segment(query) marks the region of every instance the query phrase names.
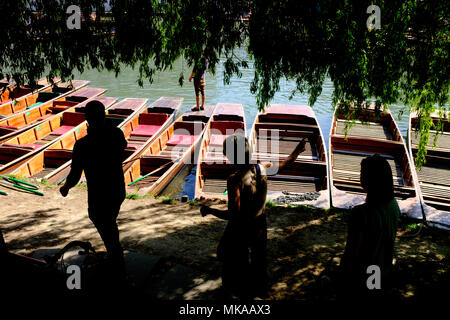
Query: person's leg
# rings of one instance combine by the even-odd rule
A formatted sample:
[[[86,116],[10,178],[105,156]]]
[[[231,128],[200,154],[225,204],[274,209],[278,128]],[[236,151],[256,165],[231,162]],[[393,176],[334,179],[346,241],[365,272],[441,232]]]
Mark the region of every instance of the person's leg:
[[[202,78],[200,85],[200,90],[202,97],[202,103],[200,109],[203,110],[204,110],[205,98],[205,82]],[[197,105],[198,107],[198,102]]]
[[[117,225],[116,220],[120,207],[118,208],[105,208],[105,211],[101,212],[90,213],[89,217],[94,224],[98,231],[104,243],[108,256],[109,261],[116,266],[118,270],[122,271],[124,264],[123,250],[120,243],[118,226]]]
[[[266,295],[267,291],[267,229],[265,215],[257,218],[258,220],[255,227],[255,236],[251,243],[251,252],[250,275],[252,278],[252,284],[253,294],[257,295],[262,297]]]
[[[199,98],[200,92],[200,82],[194,78],[194,87],[196,98],[196,107],[190,109],[193,111],[197,111],[200,110],[199,104],[200,100],[199,102],[200,96]]]

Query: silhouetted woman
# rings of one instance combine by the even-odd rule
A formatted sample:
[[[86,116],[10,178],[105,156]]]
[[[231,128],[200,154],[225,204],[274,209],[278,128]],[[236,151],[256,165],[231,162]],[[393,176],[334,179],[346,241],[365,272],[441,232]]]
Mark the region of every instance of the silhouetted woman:
[[[381,273],[381,289],[385,289],[388,285],[389,276],[391,272],[397,226],[400,215],[400,210],[394,195],[393,179],[391,168],[387,160],[378,155],[362,159],[360,181],[362,187],[367,194],[365,203],[352,209],[348,224],[348,235],[342,265],[345,276],[344,286],[355,294],[368,293],[367,280],[374,272],[367,273],[367,268],[372,265],[379,266]]]

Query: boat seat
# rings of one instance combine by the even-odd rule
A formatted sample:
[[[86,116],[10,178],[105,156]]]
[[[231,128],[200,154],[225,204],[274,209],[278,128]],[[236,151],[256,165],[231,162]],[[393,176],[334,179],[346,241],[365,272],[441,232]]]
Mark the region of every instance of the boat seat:
[[[171,138],[167,142],[166,144],[169,146],[186,145],[192,145],[199,136],[200,135],[185,135],[173,134]]]
[[[174,130],[177,131],[181,131],[176,133],[178,134],[182,134],[187,132],[191,135],[200,135],[203,130],[205,126],[205,123],[196,121],[179,121],[174,123]]]
[[[41,121],[46,119],[54,115],[55,114],[49,113],[46,114],[37,119],[37,121]]]
[[[45,102],[57,97],[61,94],[60,93],[54,92],[39,92],[38,96],[36,100],[36,102]]]
[[[209,142],[210,145],[215,146],[223,146],[223,144],[225,140],[228,136],[229,135],[219,134],[214,134],[212,135],[211,136]]]
[[[211,128],[212,132],[216,133],[220,132],[223,134],[232,134],[237,130],[239,129],[244,130],[244,122],[238,121],[213,121],[211,124]]]
[[[140,148],[141,146],[142,148],[142,144],[130,143],[128,143],[126,149],[132,151],[134,151]]]
[[[71,160],[72,158],[72,150],[66,149],[60,149],[50,150],[50,149],[44,151],[44,160],[45,166],[52,167],[58,167]]]
[[[51,132],[51,135],[55,135],[60,136],[66,133],[75,127],[76,126],[65,125],[63,125],[57,129],[56,130]]]
[[[43,144],[37,143],[31,143],[22,145],[7,143],[5,143],[1,145],[2,150],[5,151],[11,150],[13,154],[15,152],[13,151],[17,149],[20,150],[25,150],[29,151],[38,149],[43,146]]]
[[[160,125],[156,125],[140,124],[132,131],[132,135],[139,136],[143,136],[150,137],[154,135],[161,127]]]
[[[12,99],[6,99],[8,100],[1,101],[0,104],[4,104],[8,103],[12,101]]]
[[[16,126],[6,125],[0,125],[0,130],[4,130],[8,132],[13,132],[19,129],[20,128]]]
[[[80,124],[86,120],[85,114],[84,113],[72,112],[67,112],[63,114],[63,124],[69,126],[76,126]]]
[[[139,124],[148,125],[163,125],[166,121],[168,119],[168,115],[165,113],[141,113],[139,117]]]

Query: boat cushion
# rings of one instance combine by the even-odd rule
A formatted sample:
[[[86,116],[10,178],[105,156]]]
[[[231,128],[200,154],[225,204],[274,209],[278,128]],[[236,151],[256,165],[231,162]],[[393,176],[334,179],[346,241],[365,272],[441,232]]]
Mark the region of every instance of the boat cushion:
[[[76,126],[80,124],[85,121],[85,115],[84,113],[74,112],[67,112],[63,114],[63,124],[69,126]]]
[[[129,149],[136,150],[140,148],[141,146],[142,148],[142,144],[138,144],[128,143],[126,148]]]
[[[12,101],[12,99],[6,99],[8,100],[1,101],[0,104],[4,104]]]
[[[138,125],[138,127],[132,131],[132,135],[143,136],[148,136],[150,137],[154,135],[161,127],[160,125],[156,125],[140,124],[142,125]]]
[[[16,126],[6,125],[0,125],[1,128],[5,128],[15,130],[19,129],[20,128]]]
[[[201,134],[202,131],[205,126],[205,123],[196,121],[177,121],[179,122],[175,122],[174,127],[175,132],[177,132],[177,134],[182,134],[186,135],[187,134],[196,135]]]
[[[214,129],[213,133],[219,133],[219,131],[223,134],[233,134],[237,129],[241,129],[244,130],[244,123],[239,121],[213,121],[211,124],[211,129]]]
[[[66,133],[72,129],[74,128],[74,126],[64,125],[62,126],[56,130],[51,132],[52,135],[58,135],[58,136],[62,135]]]
[[[185,145],[192,145],[199,135],[185,135],[173,134],[171,138],[167,143],[168,146]]]
[[[163,125],[168,118],[168,115],[164,113],[144,113],[142,114],[141,114],[139,119],[139,123],[145,125]]]
[[[7,147],[14,148],[30,150],[35,150],[43,146],[42,144],[32,143],[22,145],[7,143],[2,144],[3,147]]]
[[[217,134],[212,134],[210,138],[210,145],[218,146],[222,146],[223,144],[223,143],[228,136],[229,135]]]

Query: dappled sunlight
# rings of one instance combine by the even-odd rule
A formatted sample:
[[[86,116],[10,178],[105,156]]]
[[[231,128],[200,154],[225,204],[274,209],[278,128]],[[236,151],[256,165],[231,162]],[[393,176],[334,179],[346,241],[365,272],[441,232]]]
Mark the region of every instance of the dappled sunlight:
[[[272,299],[298,299],[311,301],[326,300],[335,300],[338,291],[339,265],[345,246],[347,225],[346,214],[335,210],[326,211],[301,207],[296,208],[274,207],[266,209],[268,230],[267,255],[270,290],[268,295]],[[121,241],[124,249],[165,258],[171,262],[191,268],[199,273],[190,275],[189,282],[193,288],[175,298],[179,299],[202,298],[220,287],[221,263],[217,260],[216,253],[218,243],[227,223],[212,216],[202,217],[199,211],[200,205],[206,204],[223,209],[227,206],[219,201],[206,200],[193,205],[186,203],[163,204],[161,199],[146,197],[138,200],[126,200],[123,204],[118,219]],[[0,218],[0,224],[10,251],[27,253],[40,248],[60,248],[72,240],[90,241],[97,251],[104,251],[103,243],[88,217],[85,190],[78,188],[72,189],[68,198],[61,198],[56,188],[47,190],[44,198],[14,192],[2,201],[3,211]],[[426,228],[417,237],[406,237],[406,232],[402,228],[396,241],[397,295],[405,299],[413,299],[441,289],[448,278],[449,237],[445,231]],[[38,200],[40,208],[36,211],[36,204]],[[160,296],[165,300],[173,297]],[[177,284],[173,284],[175,293]]]

